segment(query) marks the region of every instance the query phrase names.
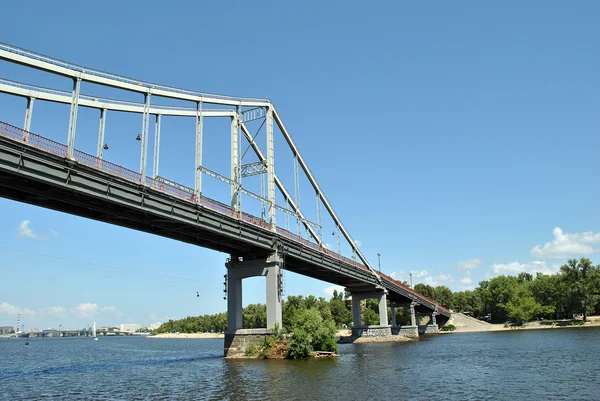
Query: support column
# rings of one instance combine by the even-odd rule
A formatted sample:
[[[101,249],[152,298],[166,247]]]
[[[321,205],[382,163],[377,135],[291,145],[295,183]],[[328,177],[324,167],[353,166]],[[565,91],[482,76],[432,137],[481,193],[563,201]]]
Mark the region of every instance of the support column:
[[[227,291],[227,299],[228,309],[227,313],[228,319],[228,330],[233,331],[243,328],[242,289],[242,278],[239,277],[233,269],[228,269]]]
[[[142,142],[141,146],[140,165],[140,169],[141,181],[144,182],[145,180],[147,168],[147,156],[148,140],[149,110],[151,97],[151,93],[146,93],[148,94],[144,94],[144,108],[142,126],[141,140]]]
[[[34,103],[35,99],[34,97],[28,97],[27,99],[27,103],[25,116],[24,127],[26,141],[28,138],[30,129],[33,110]]]
[[[387,311],[387,291],[383,291],[379,298],[379,308],[380,326],[387,326],[388,324]]]
[[[226,264],[228,271],[228,279],[227,283],[228,293],[228,331],[233,331],[243,328],[241,309],[242,301],[242,280],[249,277],[266,276],[267,325],[267,329],[272,329],[277,323],[281,328],[282,322],[281,293],[280,267],[281,261],[277,253],[274,253],[267,258],[245,261],[241,261],[232,256]]]
[[[73,158],[74,152],[75,142],[76,124],[77,120],[78,104],[80,90],[81,78],[74,78],[74,82],[72,96],[69,125],[68,133],[67,150],[67,155],[69,158]]]
[[[396,319],[396,310],[395,306],[390,306],[391,316],[391,324],[393,327],[397,326]]]
[[[361,312],[360,307],[360,298],[356,296],[356,298],[354,294],[352,296],[352,304],[353,322],[353,326],[356,327],[362,326]]]
[[[97,154],[97,158],[101,159],[103,158],[104,142],[105,131],[106,113],[107,109],[101,109],[100,112],[99,128],[98,139]]]
[[[282,326],[282,315],[281,292],[280,267],[278,263],[272,266],[267,268],[266,281],[266,293],[267,315],[267,329],[273,329],[277,324],[280,329]]]
[[[431,316],[431,324],[433,325],[437,325],[436,318],[437,312],[434,311]]]
[[[239,129],[240,107],[238,106],[236,114],[231,120],[231,179],[233,182],[231,188],[231,206],[234,211],[239,211],[239,195],[239,189],[237,184],[240,184],[241,179],[240,174],[239,133]]]
[[[416,316],[415,311],[415,307],[417,304],[416,302],[412,302],[410,305],[411,321],[411,326],[417,326]]]
[[[203,139],[203,127],[202,102],[197,102],[196,125],[196,141],[195,164],[195,187],[196,197],[198,201],[202,193],[202,175],[203,173],[201,169],[202,165]]]
[[[274,159],[274,146],[273,123],[273,109],[269,106],[266,113],[266,128],[267,150],[267,192],[269,203],[269,210],[268,212],[270,225],[272,230],[275,230],[276,226],[275,199],[275,182]]]
[[[153,177],[156,178],[159,174],[159,164],[160,142],[160,135],[161,115],[157,113],[155,121],[155,128],[154,151],[154,156],[153,173]],[[198,175],[198,169],[196,169],[197,173]]]

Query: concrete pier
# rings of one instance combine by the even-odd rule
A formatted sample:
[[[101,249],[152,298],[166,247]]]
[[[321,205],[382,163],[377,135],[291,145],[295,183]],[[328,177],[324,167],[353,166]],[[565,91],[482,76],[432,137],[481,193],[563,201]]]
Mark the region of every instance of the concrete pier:
[[[226,357],[244,356],[245,347],[250,343],[259,342],[265,336],[269,334],[273,328],[282,326],[282,321],[281,292],[282,294],[280,271],[281,260],[277,253],[273,253],[269,257],[265,258],[246,260],[242,258],[231,257],[226,264],[227,270],[227,282],[228,328],[225,332],[225,340],[224,353]],[[242,290],[242,282],[244,278],[262,276],[266,277],[267,327],[262,329],[243,329]]]

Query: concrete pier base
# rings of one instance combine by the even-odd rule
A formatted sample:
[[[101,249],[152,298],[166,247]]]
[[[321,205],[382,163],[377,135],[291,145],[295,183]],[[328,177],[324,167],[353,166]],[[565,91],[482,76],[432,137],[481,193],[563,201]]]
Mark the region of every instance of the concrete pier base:
[[[418,326],[403,326],[399,327],[392,327],[392,335],[394,335],[407,338],[413,338],[415,339],[419,337],[419,333]]]
[[[265,337],[271,334],[271,329],[239,329],[234,331],[226,331],[224,339],[224,356],[227,358],[244,358],[246,347],[253,343],[258,346],[263,339]]]
[[[367,337],[380,337],[393,335],[392,334],[391,326],[387,325],[377,325],[373,326],[360,326],[352,328],[352,338]]]
[[[425,325],[419,326],[419,334],[425,335],[426,334],[439,334],[439,328],[437,325],[431,324],[427,324],[429,325]]]

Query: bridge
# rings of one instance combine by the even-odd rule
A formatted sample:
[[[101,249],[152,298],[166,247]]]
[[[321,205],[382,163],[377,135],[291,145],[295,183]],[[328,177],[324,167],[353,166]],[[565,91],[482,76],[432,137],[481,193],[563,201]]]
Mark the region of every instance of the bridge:
[[[70,92],[36,86],[0,78],[0,92],[27,99],[23,127],[0,121],[0,196],[10,199],[154,234],[229,254],[225,287],[228,309],[228,328],[224,350],[235,349],[238,339],[253,333],[243,330],[242,313],[242,279],[255,276],[266,276],[267,330],[281,323],[282,269],[346,287],[353,297],[353,335],[417,335],[417,313],[431,315],[432,330],[450,317],[450,311],[398,281],[375,270],[361,252],[331,205],[292,138],[275,106],[267,99],[227,96],[188,90],[150,83],[84,67],[6,44],[0,43],[0,60],[45,72],[72,81],[74,89]],[[193,185],[185,185],[172,178],[159,175],[161,140],[161,120],[164,115],[195,120],[195,152]],[[109,149],[105,134],[109,112],[132,113],[140,117],[140,133],[136,138],[140,143],[139,170],[132,170],[105,159],[105,151]],[[230,143],[229,174],[223,174],[204,166],[203,156],[207,151],[202,144],[206,118],[228,120]],[[30,130],[35,103],[40,101],[66,104],[69,108],[69,125],[64,140],[48,137]],[[91,108],[99,111],[96,153],[93,155],[76,148],[78,108]],[[275,146],[275,134],[279,134],[293,159],[293,193],[288,190],[276,169]],[[139,95],[140,102],[111,99],[81,93],[82,81]],[[375,297],[379,302],[380,322],[379,326],[362,326],[359,300]],[[229,185],[229,195],[225,201],[209,197],[206,183],[208,179]],[[300,176],[309,183],[316,211],[300,205]],[[411,308],[412,326],[399,328],[395,325],[395,307]],[[151,116],[155,118],[152,174],[148,175],[148,156]],[[337,252],[322,239],[326,224],[332,227],[337,241]],[[164,99],[186,102],[187,106],[165,104]],[[392,308],[392,323],[387,322],[388,306]],[[352,256],[343,256],[342,243]],[[296,223],[295,233],[289,225],[290,219]],[[244,164],[249,151],[253,161]],[[278,224],[283,216],[287,227]]]

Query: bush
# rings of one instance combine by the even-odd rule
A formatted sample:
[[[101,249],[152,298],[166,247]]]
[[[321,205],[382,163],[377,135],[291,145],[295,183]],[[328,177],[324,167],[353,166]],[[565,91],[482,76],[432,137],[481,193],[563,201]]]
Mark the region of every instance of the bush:
[[[288,356],[295,359],[308,357],[312,351],[322,351],[337,352],[338,348],[335,340],[336,330],[335,324],[333,320],[324,320],[317,309],[312,308],[307,310],[299,311],[293,320],[293,334],[289,346],[289,352]]]
[[[254,357],[258,355],[259,353],[258,347],[257,347],[256,343],[249,343],[245,348],[244,352],[246,356],[250,357]]]
[[[585,324],[585,321],[581,320],[573,320],[575,321],[571,321],[567,324],[570,326],[580,326]]]
[[[452,324],[445,324],[440,330],[444,332],[451,332],[456,330],[456,327]]]
[[[299,328],[295,329],[291,340],[288,345],[289,357],[293,359],[300,359],[307,358],[310,356],[312,349],[311,339],[307,332]]]

